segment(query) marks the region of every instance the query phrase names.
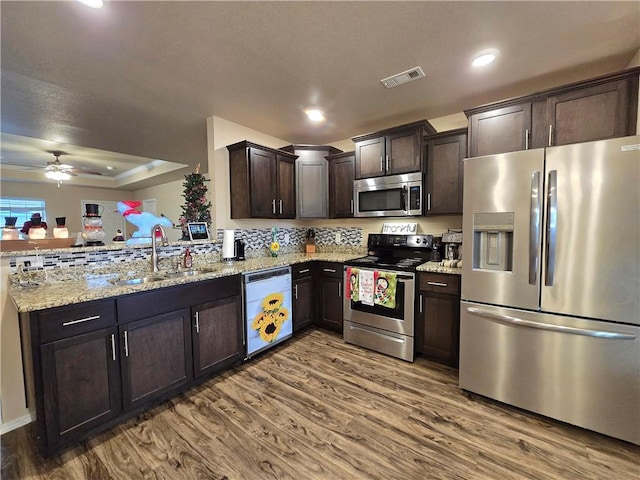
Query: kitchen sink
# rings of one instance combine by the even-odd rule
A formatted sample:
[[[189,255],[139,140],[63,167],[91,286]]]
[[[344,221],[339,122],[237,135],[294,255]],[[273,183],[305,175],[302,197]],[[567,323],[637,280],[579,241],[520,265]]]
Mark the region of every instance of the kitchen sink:
[[[190,277],[214,272],[220,269],[213,267],[215,268],[206,268],[182,270],[166,272],[160,272],[151,276],[118,280],[111,281],[112,284],[118,286],[128,286],[145,284],[155,282],[172,279]]]
[[[112,281],[113,284],[117,286],[127,286],[143,284],[166,280],[166,277],[156,276],[151,276],[153,277],[148,277],[134,278]]]
[[[167,278],[176,278],[187,277],[205,274],[214,272],[218,270],[217,268],[202,268],[200,269],[196,269],[182,270],[171,272],[166,273],[165,276]]]

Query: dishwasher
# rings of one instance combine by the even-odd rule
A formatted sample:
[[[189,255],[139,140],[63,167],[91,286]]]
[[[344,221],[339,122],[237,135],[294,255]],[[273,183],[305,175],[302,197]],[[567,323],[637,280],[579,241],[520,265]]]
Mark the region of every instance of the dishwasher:
[[[248,359],[261,352],[284,341],[292,336],[292,283],[291,268],[287,266],[261,270],[243,274],[243,306],[244,328],[245,359]]]

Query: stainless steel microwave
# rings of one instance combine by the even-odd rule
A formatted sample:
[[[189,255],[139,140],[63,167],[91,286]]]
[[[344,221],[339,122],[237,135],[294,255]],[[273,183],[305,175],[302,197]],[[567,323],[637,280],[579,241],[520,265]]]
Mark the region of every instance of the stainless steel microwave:
[[[422,215],[423,173],[404,174],[356,180],[354,184],[354,217],[375,217],[388,216],[397,217]]]

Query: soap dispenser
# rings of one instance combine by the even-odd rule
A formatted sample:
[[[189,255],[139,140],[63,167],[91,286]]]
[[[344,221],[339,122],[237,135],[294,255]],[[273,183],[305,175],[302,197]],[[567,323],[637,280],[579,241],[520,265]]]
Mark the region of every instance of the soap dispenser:
[[[190,252],[190,250],[187,246],[184,256],[183,261],[183,267],[187,269],[191,269],[193,265],[193,261],[192,256]]]

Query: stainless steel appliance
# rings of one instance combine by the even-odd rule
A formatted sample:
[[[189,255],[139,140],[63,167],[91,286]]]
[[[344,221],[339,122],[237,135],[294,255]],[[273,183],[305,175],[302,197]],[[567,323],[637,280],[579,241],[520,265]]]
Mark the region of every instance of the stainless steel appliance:
[[[349,285],[348,269],[354,267],[361,271],[378,271],[395,273],[397,281],[394,309],[378,305],[367,305],[360,301],[354,301],[345,294],[343,298],[343,310],[344,314],[343,335],[345,341],[411,362],[414,360],[415,272],[417,266],[430,260],[432,249],[432,235],[403,235],[370,234],[368,238],[368,256],[345,262],[344,285]]]
[[[291,268],[287,266],[261,270],[249,273],[243,274],[243,303],[245,358],[249,358],[291,337],[292,333],[292,303]]]
[[[364,179],[354,181],[354,217],[372,217],[389,216],[398,217],[422,215],[423,177],[422,172]]]
[[[442,234],[442,241],[444,253],[443,258],[447,260],[457,260],[461,258],[461,246],[463,238],[462,232],[458,230],[454,231],[451,230]]]
[[[465,257],[462,286],[459,383],[461,388],[639,445],[640,435],[640,135],[618,139],[466,159],[463,224]],[[615,252],[609,247],[615,238]]]

